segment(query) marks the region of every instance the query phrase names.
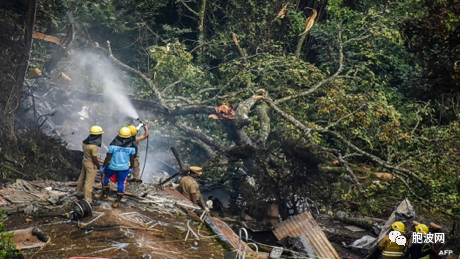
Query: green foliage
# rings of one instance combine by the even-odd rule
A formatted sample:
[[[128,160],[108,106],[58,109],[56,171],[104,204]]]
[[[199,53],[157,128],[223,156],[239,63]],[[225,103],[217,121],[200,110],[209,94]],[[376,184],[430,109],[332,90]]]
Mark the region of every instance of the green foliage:
[[[0,258],[6,258],[10,259],[21,258],[20,253],[16,248],[14,244],[11,239],[12,235],[12,234],[5,231],[4,228],[3,222],[5,219],[6,215],[5,211],[0,211]]]
[[[460,212],[457,149],[460,127],[457,121],[458,103],[451,99],[449,103],[427,104],[415,98],[411,91],[432,89],[447,82],[452,89],[458,82],[453,80],[453,62],[460,59],[454,43],[458,42],[459,8],[450,0],[442,1],[414,0],[386,2],[373,0],[357,1],[306,1],[298,6],[298,1],[263,1],[259,0],[213,1],[206,6],[205,26],[206,42],[198,41],[196,17],[189,17],[190,12],[180,3],[169,6],[166,1],[145,1],[115,0],[93,3],[86,1],[63,1],[63,7],[76,7],[75,19],[87,27],[105,27],[102,31],[119,32],[112,42],[128,47],[119,54],[121,60],[146,74],[164,94],[164,100],[172,107],[191,104],[211,106],[229,104],[235,107],[261,88],[274,100],[304,92],[339,70],[339,50],[343,48],[343,69],[339,77],[324,84],[311,94],[278,104],[281,109],[300,122],[313,128],[322,129],[329,127],[358,148],[391,164],[402,165],[417,174],[430,187],[427,193],[416,181],[405,179],[417,195],[437,204],[450,207],[453,212]],[[396,200],[411,193],[398,179],[378,184],[372,172],[389,172],[389,170],[358,155],[348,160],[358,168],[371,168],[359,178],[366,192],[366,198],[354,186],[344,191],[346,175],[318,174],[317,164],[331,165],[335,158],[314,150],[315,146],[337,149],[344,154],[354,152],[344,143],[322,132],[311,132],[311,143],[306,140],[306,134],[274,112],[269,110],[271,133],[265,147],[260,149],[257,157],[259,165],[257,175],[259,181],[270,186],[256,190],[260,199],[273,198],[285,202],[293,200],[296,195],[311,195],[326,202],[328,198],[350,209],[361,209],[367,213],[379,212],[377,204],[383,197]],[[228,147],[234,144],[230,123],[209,119],[206,115],[194,114],[179,118],[185,125],[217,140]],[[320,15],[309,33],[300,58],[296,58],[293,53],[309,12],[304,10],[307,6],[318,10]],[[260,116],[251,110],[244,132],[255,139],[262,125]],[[165,117],[160,116],[157,131],[174,137],[183,134]],[[139,78],[131,78],[131,82],[141,99],[152,99],[153,92]],[[288,10],[284,18],[277,17],[277,13],[287,4]],[[216,180],[226,172],[216,168],[213,176]],[[443,112],[448,112],[449,120],[439,122]],[[196,2],[188,2],[191,7],[197,9]],[[321,187],[323,179],[329,184]],[[126,38],[133,40],[125,45]],[[434,95],[432,99],[443,99]]]

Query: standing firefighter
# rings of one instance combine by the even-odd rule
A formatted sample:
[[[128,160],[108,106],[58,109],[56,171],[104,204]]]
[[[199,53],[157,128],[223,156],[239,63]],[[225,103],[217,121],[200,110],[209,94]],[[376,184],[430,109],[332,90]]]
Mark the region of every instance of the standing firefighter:
[[[145,132],[143,136],[139,136],[139,137],[136,136],[138,132],[137,128],[135,126],[131,125],[129,126],[128,126],[131,131],[132,136],[134,141],[136,145],[136,154],[134,162],[133,171],[133,178],[129,181],[132,182],[142,182],[140,174],[140,170],[139,151],[139,142],[144,140],[148,138],[149,134],[148,128],[147,125],[143,125],[144,130]]]
[[[80,175],[78,179],[77,186],[77,196],[79,199],[83,198],[93,205],[99,205],[96,201],[92,202],[92,192],[94,181],[100,167],[97,155],[98,155],[98,150],[102,143],[102,139],[103,129],[99,126],[92,126],[90,129],[90,134],[83,142],[83,154],[84,152],[83,164]]]
[[[135,150],[131,136],[131,130],[127,127],[120,128],[119,134],[111,143],[103,165],[100,170],[104,172],[103,187],[103,200],[109,200],[109,190],[110,192],[109,180],[113,175],[117,175],[117,200],[111,205],[115,208],[119,207],[123,195],[127,177],[129,173],[132,173],[132,165],[134,164]]]
[[[381,258],[384,259],[393,259],[402,258],[404,249],[406,247],[403,245],[399,245],[395,242],[392,242],[389,237],[388,233],[380,242],[378,245],[379,249],[383,252]],[[401,232],[401,236],[404,231],[405,227],[403,223],[398,221],[399,222],[395,222],[391,225],[393,230]]]
[[[413,238],[411,243],[407,246],[410,252],[410,258],[413,259],[430,259],[431,247],[431,243],[426,242],[426,237],[428,233],[429,229],[427,228],[429,227],[424,224],[420,224],[415,227],[415,233],[413,233],[414,238]]]
[[[178,187],[178,189],[181,193],[195,204],[201,206],[204,210],[206,205],[202,196],[199,189],[196,179],[197,178],[202,175],[202,168],[193,166],[189,168],[189,175],[182,178]],[[200,203],[197,202],[200,201]]]

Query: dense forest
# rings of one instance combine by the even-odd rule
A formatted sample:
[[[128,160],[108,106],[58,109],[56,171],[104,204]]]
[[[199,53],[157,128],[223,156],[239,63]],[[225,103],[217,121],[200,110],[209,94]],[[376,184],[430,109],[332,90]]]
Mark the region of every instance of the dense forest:
[[[170,145],[178,146],[189,164],[201,164],[206,172],[202,181],[218,181],[225,178],[227,164],[242,158],[257,183],[245,186],[243,196],[248,206],[260,205],[262,201],[277,201],[283,219],[302,210],[305,196],[327,210],[338,208],[373,215],[385,214],[384,208],[393,206],[406,196],[430,212],[454,216],[460,214],[460,164],[458,159],[460,102],[460,2],[456,0],[407,0],[403,1],[375,0],[273,0],[269,1],[251,0],[108,0],[94,1],[72,0],[29,0],[25,1],[3,1],[0,5],[0,66],[1,70],[0,85],[3,93],[0,98],[2,116],[0,125],[2,178],[67,179],[66,173],[79,172],[60,138],[43,132],[42,127],[46,118],[57,114],[34,115],[35,92],[51,92],[57,102],[78,82],[84,85],[83,91],[94,94],[105,94],[97,82],[88,82],[88,71],[76,71],[73,60],[92,55],[116,68],[130,97],[147,102],[141,108],[152,132],[151,154],[165,152]],[[101,108],[91,121],[107,128],[116,127],[110,112]],[[55,81],[63,73],[72,79],[70,86]],[[37,68],[41,72],[34,77],[32,72]]]

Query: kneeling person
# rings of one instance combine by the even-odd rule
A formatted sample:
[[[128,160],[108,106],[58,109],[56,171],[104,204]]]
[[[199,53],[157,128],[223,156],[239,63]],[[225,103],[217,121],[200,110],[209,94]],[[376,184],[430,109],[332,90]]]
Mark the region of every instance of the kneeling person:
[[[200,206],[204,209],[206,205],[203,198],[201,194],[197,183],[195,179],[202,175],[202,168],[198,167],[194,167],[192,166],[189,170],[189,175],[182,178],[181,177],[180,183],[178,189],[181,193],[195,204]],[[200,204],[197,202],[200,201]]]
[[[108,152],[101,170],[104,174],[103,187],[103,199],[108,201],[109,191],[109,180],[113,175],[117,174],[117,200],[111,205],[115,208],[119,207],[123,195],[128,174],[132,172],[132,168],[136,151],[131,136],[130,128],[124,127],[120,129],[119,134],[110,144]]]

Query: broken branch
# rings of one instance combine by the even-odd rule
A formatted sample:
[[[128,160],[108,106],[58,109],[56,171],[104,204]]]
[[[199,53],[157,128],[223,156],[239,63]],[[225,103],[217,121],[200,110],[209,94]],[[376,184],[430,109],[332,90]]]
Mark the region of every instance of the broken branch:
[[[218,150],[219,152],[223,152],[227,149],[226,148],[220,144],[217,140],[203,133],[193,129],[185,125],[178,121],[176,121],[174,125],[179,129],[185,132],[202,141],[208,145],[212,146]]]
[[[140,77],[141,78],[149,85],[153,92],[156,98],[159,102],[161,106],[165,108],[166,110],[170,109],[164,104],[164,100],[162,99],[161,94],[154,83],[145,75],[141,72],[125,64],[113,56],[112,50],[110,45],[110,41],[107,41],[109,58],[117,65],[122,68]],[[100,47],[96,47],[96,48],[104,50],[106,50]]]
[[[339,67],[335,73],[331,76],[319,82],[314,85],[309,89],[300,93],[282,98],[275,101],[274,104],[278,104],[294,99],[301,97],[306,96],[314,92],[320,87],[325,84],[331,81],[336,79],[342,71],[344,67],[344,59],[342,38],[340,26],[338,25],[337,24],[338,29],[339,53]]]
[[[301,36],[298,42],[295,53],[295,57],[298,58],[299,58],[302,46],[306,38],[307,34],[307,32],[311,29],[314,24],[315,20],[317,16],[317,12],[316,10],[312,8],[306,7],[306,9],[309,9],[313,10],[313,14],[311,16],[307,18],[305,24],[305,31],[298,36]]]
[[[339,162],[344,166],[347,172],[353,180],[355,183],[358,189],[361,193],[365,193],[365,192],[362,186],[357,179],[353,171],[348,165],[348,164],[339,153],[338,158]]]

